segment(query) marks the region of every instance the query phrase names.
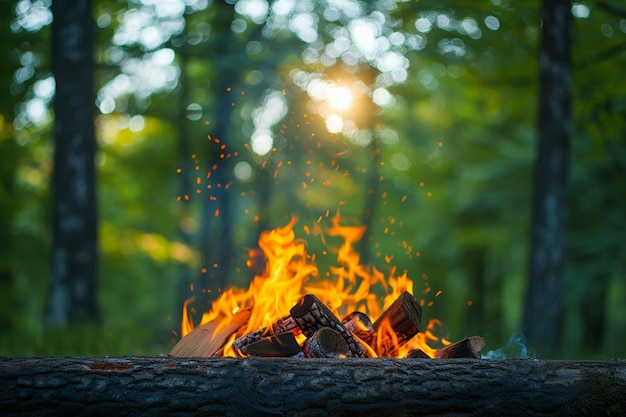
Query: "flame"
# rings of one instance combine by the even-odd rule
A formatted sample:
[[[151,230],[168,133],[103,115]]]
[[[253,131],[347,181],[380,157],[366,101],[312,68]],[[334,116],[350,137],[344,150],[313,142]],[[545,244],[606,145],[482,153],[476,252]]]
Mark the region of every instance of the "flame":
[[[237,356],[231,345],[236,338],[263,328],[269,328],[278,320],[288,315],[291,308],[306,294],[316,295],[339,319],[350,312],[359,311],[365,313],[374,321],[404,292],[413,293],[413,282],[405,272],[398,276],[394,266],[387,277],[375,267],[361,265],[359,255],[352,246],[360,240],[366,230],[365,226],[340,226],[340,216],[338,212],[331,220],[332,225],[325,230],[315,224],[312,232],[305,225],[304,230],[308,233],[319,234],[325,243],[324,235],[341,238],[343,242],[337,250],[337,266],[331,266],[328,275],[330,279],[314,280],[319,274],[318,268],[310,260],[316,257],[308,257],[305,240],[295,238],[294,227],[298,219],[294,215],[287,225],[261,233],[258,243],[260,250],[250,250],[247,265],[256,273],[248,289],[229,288],[214,302],[210,311],[203,313],[199,326],[217,319],[220,323],[218,327],[225,326],[237,311],[248,309],[252,312],[248,322],[225,343],[222,356]],[[437,320],[430,320],[426,328],[401,347],[397,349],[397,337],[387,322],[383,320],[378,331],[379,337],[375,343],[381,344],[381,334],[393,342],[398,357],[404,357],[410,350],[420,349],[432,358],[437,350],[428,344],[447,342],[435,335],[442,324]],[[187,312],[193,297],[184,302],[181,330],[183,337],[195,328]],[[376,356],[372,348],[358,338],[372,357]],[[382,289],[386,294],[382,298],[375,293]]]

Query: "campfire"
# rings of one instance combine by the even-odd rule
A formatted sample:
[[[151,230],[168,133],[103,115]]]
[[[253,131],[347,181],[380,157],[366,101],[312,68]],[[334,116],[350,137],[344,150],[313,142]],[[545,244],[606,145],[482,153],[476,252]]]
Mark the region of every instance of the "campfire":
[[[248,264],[257,273],[247,290],[232,288],[225,290],[213,304],[211,310],[203,314],[200,324],[196,328],[188,313],[189,305],[194,299],[187,300],[183,306],[182,338],[169,353],[173,357],[247,357],[374,358],[380,357],[413,358],[479,358],[484,342],[483,337],[473,336],[454,343],[436,335],[436,329],[442,326],[437,319],[430,319],[425,330],[421,329],[424,300],[417,301],[413,295],[413,282],[405,272],[397,277],[393,267],[387,276],[375,268],[361,265],[358,254],[352,247],[364,234],[365,226],[341,226],[339,212],[331,220],[331,226],[324,229],[317,222],[312,231],[306,225],[303,230],[309,234],[341,238],[343,242],[337,250],[337,266],[331,268],[324,280],[315,279],[320,275],[313,256],[308,254],[306,242],[295,237],[294,227],[298,220],[294,216],[287,225],[260,234],[258,250],[250,250]]]
[[[104,415],[269,416],[351,416],[356,415],[401,416],[448,415],[469,416],[626,415],[626,360],[597,361],[557,361],[514,359],[478,359],[484,339],[474,336],[452,344],[437,336],[439,323],[432,318],[421,332],[422,310],[429,302],[414,299],[412,282],[405,273],[399,276],[361,266],[351,245],[361,237],[364,228],[340,226],[338,215],[323,233],[344,239],[337,251],[338,266],[321,275],[303,241],[294,237],[295,218],[286,226],[261,234],[258,252],[252,250],[251,265],[257,273],[247,290],[232,288],[224,291],[196,328],[187,315],[183,321],[185,335],[166,357],[110,357],[0,358],[0,404],[4,415]],[[225,360],[225,356],[248,357],[244,360]],[[190,310],[190,301],[186,302],[184,312]]]

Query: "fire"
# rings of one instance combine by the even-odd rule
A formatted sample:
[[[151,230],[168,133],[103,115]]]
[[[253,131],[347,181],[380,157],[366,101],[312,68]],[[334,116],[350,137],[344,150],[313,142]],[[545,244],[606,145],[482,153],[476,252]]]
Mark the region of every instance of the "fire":
[[[227,326],[238,311],[249,310],[250,316],[246,324],[224,344],[224,356],[236,356],[232,344],[236,338],[263,328],[270,328],[273,323],[287,315],[292,307],[306,294],[316,295],[338,318],[357,311],[367,314],[373,321],[404,292],[413,293],[413,282],[405,272],[397,276],[393,267],[387,277],[376,268],[360,264],[360,255],[353,249],[353,245],[360,240],[366,230],[365,226],[341,226],[339,212],[332,219],[332,225],[324,231],[317,223],[311,232],[306,225],[304,229],[307,233],[320,234],[324,243],[324,235],[341,238],[343,242],[337,250],[337,266],[330,267],[329,279],[314,280],[319,274],[318,267],[310,260],[316,258],[308,256],[306,241],[296,238],[294,230],[297,219],[294,215],[287,225],[261,233],[258,243],[260,250],[249,250],[248,266],[256,273],[248,289],[229,288],[214,302],[210,311],[204,313],[199,326],[216,320],[220,327]],[[434,334],[441,324],[438,320],[430,320],[427,326],[398,350],[397,356],[404,357],[411,349],[419,349],[433,358],[436,351],[429,343],[449,343]],[[194,299],[190,298],[183,304],[182,337],[192,331],[195,327],[187,312],[189,305]],[[385,334],[388,340],[397,340],[390,327],[383,320],[379,334]],[[386,292],[382,297],[375,292]]]

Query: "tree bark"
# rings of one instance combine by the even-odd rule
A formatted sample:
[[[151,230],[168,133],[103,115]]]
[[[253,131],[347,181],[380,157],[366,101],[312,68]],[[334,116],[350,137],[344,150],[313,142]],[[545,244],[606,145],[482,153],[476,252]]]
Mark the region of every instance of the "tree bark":
[[[97,248],[97,214],[94,159],[96,148],[94,117],[94,29],[91,0],[55,0],[52,4],[53,21],[52,28],[52,69],[56,81],[54,142],[53,207],[53,242],[50,281],[45,322],[50,327],[65,326],[79,318],[98,321],[100,314],[96,294]]]
[[[556,361],[455,359],[438,361],[414,359],[306,359],[276,358],[212,359],[119,357],[115,358],[0,358],[0,407],[4,416],[28,415],[125,416],[151,415],[274,416],[346,416],[350,415],[403,416],[447,415],[464,416],[519,416],[624,415],[626,411],[626,361]]]
[[[540,63],[539,136],[534,182],[534,196],[531,229],[531,246],[529,266],[529,283],[527,291],[523,323],[524,332],[530,344],[548,355],[554,355],[559,347],[562,310],[562,281],[566,231],[568,158],[571,121],[570,87],[571,81],[570,49],[570,27],[571,5],[569,0],[544,0],[542,12],[543,22]]]

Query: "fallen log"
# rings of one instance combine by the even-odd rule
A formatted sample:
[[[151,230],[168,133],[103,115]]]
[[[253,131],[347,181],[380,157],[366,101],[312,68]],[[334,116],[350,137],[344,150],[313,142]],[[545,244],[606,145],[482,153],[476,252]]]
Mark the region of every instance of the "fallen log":
[[[166,357],[58,358],[0,358],[0,408],[3,416],[45,416],[49,415],[98,416],[206,415],[219,416],[341,416],[360,415],[383,416],[431,416],[444,415],[467,416],[565,416],[626,415],[626,360],[598,361],[482,360],[470,359],[430,360],[385,358],[375,359],[293,359],[289,358],[197,359]]]

